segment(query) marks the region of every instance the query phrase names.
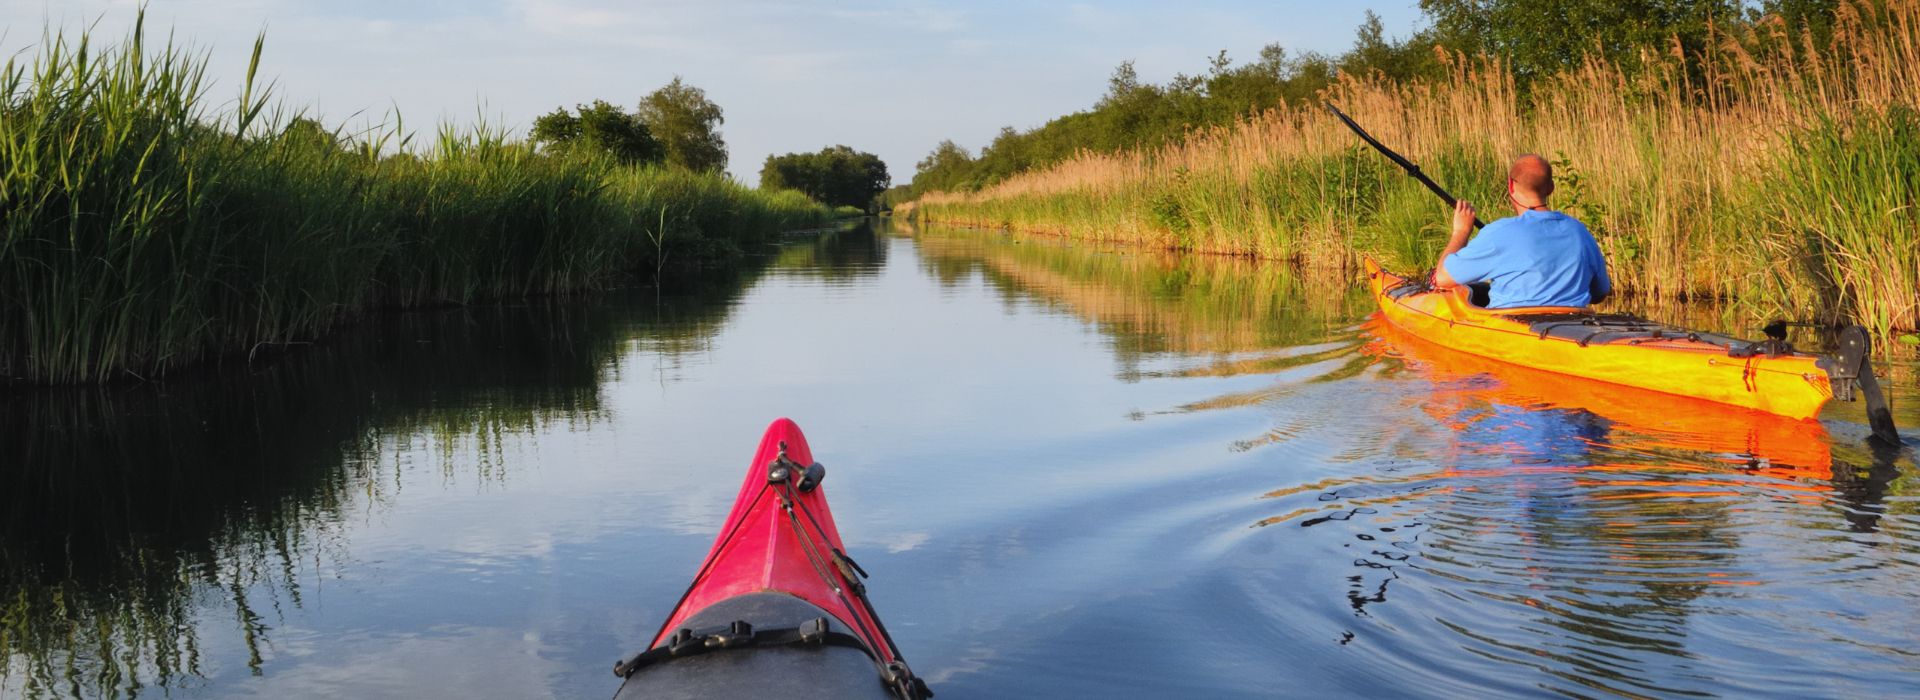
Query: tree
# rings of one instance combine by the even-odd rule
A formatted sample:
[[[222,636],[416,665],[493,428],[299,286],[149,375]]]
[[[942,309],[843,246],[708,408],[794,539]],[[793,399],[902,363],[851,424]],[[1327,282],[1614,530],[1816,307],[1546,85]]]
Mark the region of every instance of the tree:
[[[722,108],[707,99],[704,90],[684,83],[677,75],[670,83],[642,98],[637,116],[663,145],[666,162],[696,172],[718,172],[726,166],[728,154],[726,145],[717,127],[724,123]]]
[[[666,155],[662,145],[638,117],[604,101],[596,100],[590,105],[577,105],[577,115],[562,108],[535,120],[530,138],[545,149],[555,153],[574,152],[604,153],[625,164],[657,164]]]
[[[1351,50],[1339,60],[1340,69],[1353,75],[1369,75],[1378,74],[1397,81],[1407,81],[1423,75],[1431,75],[1437,72],[1438,66],[1434,58],[1432,37],[1419,33],[1412,39],[1404,41],[1392,41],[1386,38],[1382,21],[1378,15],[1368,9],[1362,24],[1357,30],[1355,43]]]
[[[1420,7],[1432,23],[1431,34],[1443,46],[1472,55],[1485,53],[1505,59],[1521,84],[1575,67],[1591,53],[1630,70],[1638,65],[1641,51],[1648,49],[1664,50],[1676,41],[1687,56],[1699,58],[1710,44],[1711,27],[1738,21],[1745,15],[1741,0],[1446,0],[1421,0]]]
[[[943,141],[924,159],[917,163],[912,185],[916,193],[940,190],[970,189],[970,181],[973,177],[974,160],[967,150],[949,139]]]
[[[760,173],[762,189],[796,189],[816,200],[829,205],[866,208],[878,194],[886,190],[891,181],[884,162],[876,155],[857,151],[844,145],[835,145],[814,153],[794,153],[768,157]]]

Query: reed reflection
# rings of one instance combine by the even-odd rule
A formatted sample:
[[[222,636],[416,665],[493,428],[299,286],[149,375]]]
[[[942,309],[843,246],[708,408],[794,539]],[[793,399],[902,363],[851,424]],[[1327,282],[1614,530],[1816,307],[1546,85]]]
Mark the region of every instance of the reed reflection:
[[[1141,368],[1144,360],[1161,356],[1218,358],[1321,343],[1350,321],[1367,301],[1350,283],[1311,276],[1308,271],[1236,257],[1182,255],[1135,249],[1101,249],[1027,237],[998,236],[978,231],[931,226],[912,228],[925,272],[950,288],[979,277],[1010,304],[1031,303],[1066,311],[1109,337],[1123,378],[1137,379],[1155,375]],[[1267,370],[1255,365],[1237,371],[1260,373]]]
[[[204,666],[246,664],[259,674],[278,613],[306,604],[302,580],[351,560],[345,515],[380,507],[395,494],[401,454],[422,445],[444,475],[493,481],[505,478],[510,461],[496,457],[506,440],[530,440],[547,430],[590,428],[603,421],[598,384],[632,344],[668,354],[702,349],[749,279],[745,274],[713,288],[660,303],[605,294],[584,302],[477,308],[383,316],[255,370],[233,369],[160,385],[18,392],[0,398],[0,512],[0,695],[126,697],[201,674]],[[246,659],[209,659],[205,637],[216,629],[222,638],[238,633]]]

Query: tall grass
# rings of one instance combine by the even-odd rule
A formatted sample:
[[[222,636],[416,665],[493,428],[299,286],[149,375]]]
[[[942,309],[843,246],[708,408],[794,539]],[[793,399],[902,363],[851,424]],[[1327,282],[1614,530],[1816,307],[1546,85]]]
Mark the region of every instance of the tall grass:
[[[1624,291],[1656,297],[1736,298],[1754,313],[1856,318],[1884,332],[1920,327],[1920,245],[1916,241],[1920,175],[1920,0],[1843,1],[1830,46],[1816,50],[1809,34],[1774,21],[1723,33],[1707,57],[1650,50],[1633,74],[1595,58],[1521,96],[1510,73],[1497,59],[1453,57],[1449,79],[1402,85],[1347,75],[1327,94],[1379,137],[1424,165],[1434,178],[1499,216],[1506,161],[1518,153],[1540,152],[1559,164],[1560,188],[1553,203],[1585,219],[1600,240]],[[1188,250],[1303,261],[1310,265],[1348,269],[1365,253],[1406,268],[1431,266],[1444,241],[1444,213],[1433,199],[1317,108],[1278,108],[1231,126],[1195,132],[1177,145],[1112,155],[1085,154],[1046,170],[1025,173],[975,193],[932,193],[913,204],[913,216],[936,221],[1012,228],[1089,240],[1119,240]],[[1688,60],[1707,66],[1704,81],[1689,77]]]
[[[206,359],[314,337],[357,312],[376,307],[454,303],[602,287],[633,273],[658,274],[668,258],[686,262],[720,257],[783,229],[820,225],[831,212],[800,195],[754,191],[717,175],[628,167],[595,158],[548,156],[496,129],[443,130],[424,153],[411,153],[398,127],[350,136],[327,131],[309,120],[270,116],[271,91],[256,84],[260,42],[236,103],[210,99],[204,57],[171,44],[151,48],[139,24],[125,41],[102,50],[88,37],[46,36],[31,60],[9,60],[0,72],[0,382],[69,383],[153,375]]]

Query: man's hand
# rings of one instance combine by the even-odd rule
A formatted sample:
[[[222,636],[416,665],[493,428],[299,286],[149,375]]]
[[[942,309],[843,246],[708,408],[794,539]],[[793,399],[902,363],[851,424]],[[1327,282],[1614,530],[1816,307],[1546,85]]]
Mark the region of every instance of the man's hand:
[[[1474,206],[1469,202],[1463,199],[1456,201],[1452,223],[1451,241],[1464,243],[1470,235],[1477,216]]]
[[[1445,259],[1467,246],[1477,214],[1472,204],[1465,200],[1456,200],[1452,225],[1452,230],[1449,242],[1439,257],[1434,276],[1434,284],[1440,288],[1456,286],[1455,282],[1445,269]]]

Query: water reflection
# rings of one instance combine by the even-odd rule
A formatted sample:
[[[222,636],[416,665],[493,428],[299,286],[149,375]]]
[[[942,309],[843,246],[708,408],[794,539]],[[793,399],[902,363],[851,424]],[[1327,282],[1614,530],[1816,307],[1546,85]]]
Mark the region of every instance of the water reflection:
[[[933,228],[914,231],[923,269],[945,287],[957,288],[978,276],[1008,304],[1036,304],[1076,316],[1108,338],[1125,380],[1159,375],[1142,368],[1145,361],[1165,356],[1222,358],[1329,341],[1368,300],[1356,287],[1342,280],[1313,277],[1306,271],[1235,257],[1178,255],[1136,250],[1093,250],[1044,239],[1018,238],[981,232]],[[1228,365],[1188,372],[1188,376],[1268,371],[1275,358],[1268,356]]]
[[[847,281],[871,278],[884,268],[887,258],[887,243],[877,232],[873,220],[863,219],[842,230],[820,236],[810,235],[804,239],[781,246],[772,266],[784,274],[835,281]]]
[[[1870,572],[1891,562],[1866,549],[1850,552],[1813,551],[1755,552],[1755,539],[1792,540],[1838,524],[1854,532],[1874,532],[1899,455],[1882,451],[1865,470],[1838,459],[1823,425],[1602,384],[1474,359],[1427,344],[1375,321],[1365,329],[1374,338],[1361,349],[1398,396],[1383,413],[1421,418],[1394,421],[1395,438],[1371,457],[1376,469],[1271,491],[1266,498],[1299,505],[1259,524],[1339,525],[1352,529],[1353,572],[1343,593],[1356,617],[1376,617],[1398,587],[1417,580],[1416,608],[1388,613],[1397,629],[1434,627],[1455,637],[1458,652],[1531,669],[1542,679],[1533,688],[1567,694],[1716,695],[1730,687],[1775,692],[1776,673],[1732,680],[1707,660],[1728,640],[1710,629],[1773,624],[1780,611],[1744,609],[1745,590],[1770,590],[1814,576],[1833,586],[1880,586]],[[1801,557],[1855,562],[1852,574],[1815,571]],[[1818,631],[1845,640],[1844,624]],[[1902,531],[1898,541],[1914,542],[1914,533]]]
[[[602,296],[568,303],[387,317],[270,365],[156,387],[18,395],[0,401],[0,460],[0,519],[0,695],[577,696],[612,693],[604,663],[642,641],[681,590],[737,489],[739,446],[776,414],[794,413],[834,455],[834,503],[896,636],[945,697],[1615,695],[1893,695],[1911,688],[1917,506],[1910,458],[1869,452],[1845,406],[1825,423],[1788,422],[1433,353],[1363,322],[1372,304],[1357,286],[1251,261],[1093,249],[965,231],[923,230],[899,237],[861,228],[789,243],[712,292],[683,300]]]
[[[403,470],[425,468],[486,483],[510,478],[514,443],[551,430],[587,430],[604,421],[598,385],[630,344],[668,356],[702,349],[749,278],[741,276],[709,289],[627,309],[618,297],[517,307],[485,307],[379,317],[257,370],[230,369],[160,385],[20,392],[0,402],[0,543],[0,656],[6,659],[0,695],[134,696],[151,684],[165,688],[202,673],[204,622],[224,617],[240,638],[256,675],[279,612],[305,604],[302,579],[351,558],[341,521],[389,499]]]
[[[1291,270],[1227,259],[1093,251],[1030,239],[934,229],[914,232],[923,271],[956,294],[980,283],[1011,308],[1041,308],[1074,317],[1107,338],[1122,381],[1211,388],[1136,418],[1186,421],[1196,416],[1266,415],[1264,432],[1226,445],[1249,463],[1249,480],[1265,480],[1248,535],[1207,534],[1204,515],[1148,521],[1199,542],[1163,555],[1200,573],[1180,587],[1215,591],[1205,608],[1183,606],[1153,640],[1115,641],[1113,646],[1163,649],[1187,641],[1195,652],[1172,657],[1205,669],[1209,658],[1232,658],[1301,687],[1374,697],[1464,693],[1659,696],[1833,695],[1835,668],[1847,668],[1855,690],[1901,685],[1906,602],[1898,581],[1912,579],[1915,533],[1909,458],[1864,447],[1847,406],[1835,409],[1837,436],[1827,426],[1489,363],[1426,345],[1380,325],[1356,323],[1369,306]],[[1217,504],[1218,492],[1154,481],[1158,499]],[[1144,516],[1103,510],[1098,520],[1111,531],[1138,531]],[[1228,642],[1182,634],[1193,628],[1227,632]],[[1113,677],[1081,678],[1085,688],[1119,688]],[[1895,366],[1895,385],[1910,392],[1910,366]],[[1360,657],[1331,657],[1316,644],[1357,651]],[[1182,674],[1185,688],[1214,687]],[[1233,480],[1205,470],[1215,487]],[[1338,631],[1316,639],[1317,622]],[[1093,623],[1061,615],[1060,625]]]

